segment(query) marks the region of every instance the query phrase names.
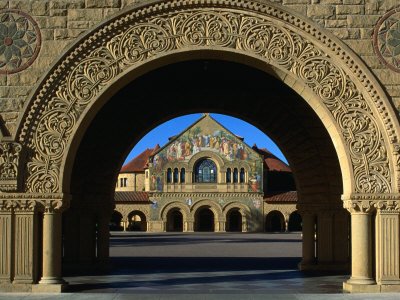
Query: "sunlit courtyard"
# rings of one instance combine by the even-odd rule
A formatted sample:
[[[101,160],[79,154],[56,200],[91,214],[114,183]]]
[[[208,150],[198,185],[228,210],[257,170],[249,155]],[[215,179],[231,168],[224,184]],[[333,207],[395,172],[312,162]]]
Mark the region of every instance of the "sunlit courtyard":
[[[110,252],[110,262],[109,271],[89,270],[81,276],[64,277],[69,283],[69,292],[102,293],[173,294],[274,294],[282,293],[291,294],[305,293],[309,294],[330,293],[342,293],[342,283],[347,276],[338,274],[305,273],[297,270],[297,266],[301,258],[301,233],[270,233],[162,233],[156,234],[124,232],[112,232]]]

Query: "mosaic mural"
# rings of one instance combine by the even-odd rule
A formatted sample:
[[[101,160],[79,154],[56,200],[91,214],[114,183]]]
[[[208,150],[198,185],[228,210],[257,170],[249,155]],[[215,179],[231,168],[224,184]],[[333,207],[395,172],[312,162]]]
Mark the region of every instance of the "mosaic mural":
[[[248,183],[250,192],[262,192],[262,162],[259,155],[249,147],[240,139],[225,129],[208,115],[201,119],[177,137],[173,139],[156,154],[151,158],[153,165],[150,169],[151,177],[150,186],[151,190],[163,191],[163,181],[164,167],[167,163],[184,162],[188,162],[192,156],[202,151],[210,151],[215,153],[220,156],[223,160],[231,162],[237,160],[248,162],[251,167]]]
[[[28,15],[18,10],[6,9],[8,10],[0,10],[0,74],[13,74],[25,69],[31,65],[36,58],[40,49],[41,43],[41,37],[39,28],[36,22]]]

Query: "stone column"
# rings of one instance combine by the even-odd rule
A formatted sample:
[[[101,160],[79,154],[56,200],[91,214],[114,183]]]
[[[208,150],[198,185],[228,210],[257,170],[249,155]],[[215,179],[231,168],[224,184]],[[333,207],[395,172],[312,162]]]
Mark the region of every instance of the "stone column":
[[[1,200],[0,203],[0,257],[0,284],[5,283],[11,283],[12,277],[11,263],[14,254],[12,242],[12,222],[13,214],[11,204],[5,200]]]
[[[97,224],[98,231],[97,232],[97,258],[99,262],[108,262],[109,256],[109,246],[110,234],[109,227],[110,217],[112,217],[108,214],[103,214],[98,217]]]
[[[377,245],[376,254],[376,275],[378,284],[387,285],[400,284],[400,248],[399,241],[400,235],[399,228],[400,200],[395,201],[380,201],[376,204],[377,210],[376,235],[376,247]]]
[[[345,283],[348,285],[369,285],[376,284],[372,277],[372,263],[373,259],[372,254],[372,240],[371,221],[373,206],[373,202],[364,200],[358,201],[346,200],[344,203],[345,208],[349,210],[351,214],[351,251],[352,263],[351,278]]]
[[[334,237],[333,242],[334,244],[333,249],[333,253],[335,265],[339,267],[344,270],[348,270],[349,266],[349,249],[350,244],[349,241],[349,219],[350,215],[346,210],[342,209],[334,212],[333,231]]]
[[[79,253],[79,243],[76,242],[79,241],[80,230],[79,223],[79,214],[76,210],[70,209],[63,214],[64,222],[63,226],[64,232],[64,245],[63,243],[64,251],[64,255],[63,260],[64,266],[70,267],[74,267],[78,263]]]
[[[15,215],[14,226],[14,238],[15,236],[14,245],[14,277],[13,284],[28,284],[37,283],[38,279],[38,236],[38,206],[36,200],[21,200],[14,202],[14,209]]]
[[[317,259],[318,265],[333,266],[333,242],[332,244],[333,236],[333,212],[329,211],[325,211],[323,212],[318,212],[317,219]]]
[[[315,264],[315,215],[310,212],[302,212],[302,233],[303,237],[302,246],[302,260],[299,265],[300,270],[304,270],[308,269]]]
[[[93,212],[87,211],[82,213],[80,216],[80,241],[79,239],[80,247],[79,260],[81,264],[92,264],[95,260],[96,256],[95,251],[96,253],[95,240],[96,236],[95,221]]]
[[[56,204],[51,203],[45,207],[45,211],[43,217],[43,272],[42,277],[39,283],[42,284],[65,284],[64,280],[62,279],[61,266],[61,256],[62,252],[61,245],[62,233],[61,229],[62,215]]]
[[[184,224],[184,231],[187,232],[194,232],[194,221],[192,220],[187,220],[189,221],[185,221]]]

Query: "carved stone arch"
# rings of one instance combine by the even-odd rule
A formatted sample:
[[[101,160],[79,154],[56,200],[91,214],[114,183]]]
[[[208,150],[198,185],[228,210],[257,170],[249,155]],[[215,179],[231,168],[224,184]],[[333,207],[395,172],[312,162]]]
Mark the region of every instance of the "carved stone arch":
[[[226,215],[229,211],[230,210],[234,208],[240,208],[238,209],[242,212],[240,213],[246,213],[250,215],[251,211],[250,211],[249,207],[239,202],[230,202],[223,207],[222,212],[223,210],[223,214],[226,218]]]
[[[219,204],[218,204],[214,201],[206,199],[195,202],[190,209],[192,219],[194,220],[195,219],[195,215],[198,210],[203,207],[207,207],[214,213],[215,217],[216,220],[221,221],[225,221],[225,217]]]
[[[167,220],[167,215],[170,210],[178,208],[182,214],[183,215],[183,219],[184,221],[188,221],[192,220],[191,217],[190,209],[189,209],[188,205],[185,204],[177,201],[173,202],[171,202],[167,204],[161,209],[160,214],[160,219],[164,221],[165,223]]]
[[[396,114],[376,79],[356,54],[336,37],[293,11],[271,3],[260,1],[184,0],[168,1],[158,1],[135,6],[106,21],[78,39],[77,43],[64,53],[34,90],[26,103],[25,112],[21,117],[15,139],[29,150],[30,155],[27,160],[25,190],[32,193],[52,193],[66,191],[68,184],[69,168],[78,144],[93,115],[110,96],[110,89],[120,86],[141,73],[166,63],[165,56],[174,57],[178,60],[191,59],[201,53],[211,56],[222,52],[227,59],[242,61],[266,71],[271,71],[306,100],[320,117],[335,143],[343,176],[344,195],[357,194],[398,193],[400,183],[398,165],[400,161],[399,126]],[[125,47],[133,51],[120,51]]]
[[[227,223],[228,221],[228,213],[233,209],[238,209],[242,217],[242,231],[247,233],[248,229],[248,222],[250,217],[251,219],[251,211],[248,206],[245,205],[239,202],[230,202],[223,207],[223,215]]]

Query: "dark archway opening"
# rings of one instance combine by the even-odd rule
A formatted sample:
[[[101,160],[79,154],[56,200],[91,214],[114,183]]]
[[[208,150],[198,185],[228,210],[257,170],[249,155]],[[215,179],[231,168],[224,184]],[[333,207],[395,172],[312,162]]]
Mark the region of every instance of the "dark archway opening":
[[[172,209],[174,210],[170,210],[167,215],[167,231],[170,232],[182,232],[183,230],[183,216],[179,209]]]
[[[109,225],[110,232],[111,231],[121,231],[124,229],[122,223],[122,218],[123,220],[122,214],[117,211],[113,211]]]
[[[302,231],[302,219],[299,213],[295,212],[294,212],[289,215],[288,229],[290,231]]]
[[[215,227],[214,214],[210,209],[211,208],[205,207],[207,208],[201,208],[196,212],[195,217],[195,231],[204,232],[213,232],[215,231]]]
[[[269,213],[268,213],[266,217],[266,223],[265,221],[266,228],[264,229],[268,232],[281,232],[285,231],[285,224],[284,217],[281,212],[277,211],[273,211]]]
[[[87,262],[91,263],[96,262],[96,251],[91,240],[95,226],[96,217],[112,206],[116,178],[128,151],[151,129],[168,120],[181,115],[197,112],[216,112],[238,117],[256,126],[275,140],[285,154],[294,172],[297,189],[301,192],[302,206],[318,204],[323,199],[332,207],[342,207],[340,196],[343,191],[341,174],[338,159],[332,141],[320,119],[302,98],[275,76],[243,64],[211,59],[201,59],[170,64],[148,72],[129,83],[116,93],[109,91],[113,95],[109,100],[89,122],[89,126],[85,132],[80,132],[82,139],[76,142],[77,151],[73,159],[74,163],[70,175],[70,184],[64,188],[73,196],[69,210],[64,213],[66,228],[64,235],[65,247],[63,261],[80,266]],[[213,219],[212,226],[200,225],[199,218],[195,218],[194,230],[207,229],[214,231],[214,214]],[[340,234],[341,230],[332,230],[336,234]]]
[[[128,216],[128,226],[127,230],[130,231],[147,231],[147,222],[146,217],[143,212],[137,211],[132,211]]]
[[[233,232],[242,232],[242,215],[239,210],[240,209],[231,209],[227,214],[227,218],[226,216],[227,222],[227,226],[226,231]]]

